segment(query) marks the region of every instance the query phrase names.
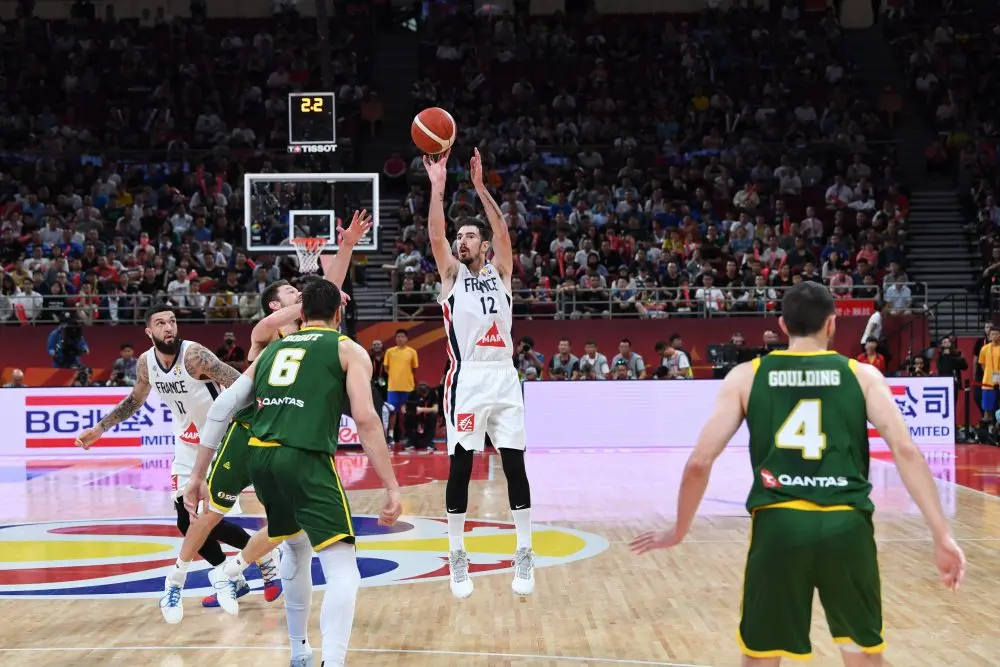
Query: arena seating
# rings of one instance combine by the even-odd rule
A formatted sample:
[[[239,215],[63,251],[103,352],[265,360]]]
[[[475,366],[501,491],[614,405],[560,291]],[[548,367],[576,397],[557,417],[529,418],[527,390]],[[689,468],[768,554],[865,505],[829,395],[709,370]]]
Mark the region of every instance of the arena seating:
[[[0,38],[6,72],[0,122],[0,320],[53,321],[72,313],[87,324],[130,320],[150,301],[167,293],[189,315],[236,319],[256,315],[259,308],[253,297],[264,280],[294,273],[294,265],[277,264],[274,257],[245,257],[239,248],[243,243],[242,174],[247,171],[326,171],[308,157],[287,155],[287,92],[321,87],[315,21],[287,11],[266,19],[173,19],[154,15],[135,20],[23,21],[4,25]],[[337,93],[341,155],[358,132],[360,104],[370,72],[372,23],[363,10],[331,22],[332,73]]]
[[[463,170],[469,146],[478,143],[494,168],[493,181],[506,183],[504,208],[516,233],[519,261],[517,285],[527,290],[519,307],[524,314],[656,316],[666,312],[690,312],[717,307],[695,300],[708,270],[726,281],[723,309],[755,312],[759,306],[739,303],[760,273],[767,288],[791,281],[807,255],[815,255],[817,269],[828,281],[838,267],[819,268],[833,246],[853,265],[870,230],[877,264],[868,282],[877,286],[904,239],[905,201],[894,178],[886,130],[871,104],[864,100],[850,66],[837,52],[839,29],[832,14],[803,14],[792,21],[759,12],[733,11],[729,13],[635,18],[605,17],[589,24],[549,18],[524,19],[455,17],[436,25],[421,48],[422,79],[412,91],[415,108],[436,104],[453,110],[464,135],[456,151],[456,187],[448,213],[452,226],[474,210]],[[409,258],[411,282],[397,281],[404,291],[435,290],[419,213],[406,229],[415,247],[399,248]],[[572,288],[578,304],[594,278],[595,303],[564,308],[555,304],[552,294]],[[803,226],[810,230],[804,247],[795,253],[790,276],[782,278],[779,267]],[[421,297],[403,294],[401,315],[433,315],[434,306],[412,307]],[[425,200],[418,158],[411,163],[414,199]],[[766,254],[767,236],[776,232],[781,250]],[[684,277],[690,281],[690,300],[675,289]],[[736,260],[739,278],[725,277],[727,261]],[[865,270],[852,266],[853,282],[863,283]],[[627,277],[616,298],[615,276]],[[597,267],[587,267],[589,252],[597,253]],[[678,263],[678,277],[667,273],[670,262]],[[748,233],[736,239],[739,219]],[[655,295],[651,287],[671,288]]]

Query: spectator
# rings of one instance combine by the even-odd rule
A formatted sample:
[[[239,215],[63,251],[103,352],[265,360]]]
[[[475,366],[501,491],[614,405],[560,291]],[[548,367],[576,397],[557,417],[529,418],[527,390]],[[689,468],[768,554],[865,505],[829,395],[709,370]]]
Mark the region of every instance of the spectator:
[[[112,367],[111,378],[109,382],[109,386],[134,386],[137,378],[137,360],[134,354],[134,347],[129,343],[123,343],[120,347],[120,356],[115,361]]]
[[[387,388],[387,403],[392,406],[389,421],[389,430],[392,443],[396,440],[397,431],[403,426],[397,417],[400,410],[407,401],[415,386],[415,370],[420,366],[417,351],[408,345],[408,335],[405,329],[398,329],[395,334],[395,345],[384,352],[385,369],[388,377]]]
[[[15,368],[11,374],[11,382],[4,384],[2,388],[26,388],[24,381],[24,374],[23,370]]]
[[[404,450],[410,451],[417,450],[422,454],[428,454],[434,451],[433,441],[435,433],[439,407],[436,395],[425,382],[417,384],[414,392],[409,395],[407,402],[402,405],[403,423]]]
[[[622,338],[619,344],[619,353],[613,358],[611,363],[617,379],[619,365],[624,365],[627,371],[627,377],[635,379],[646,379],[646,370],[645,363],[641,356],[634,352],[632,349],[631,341],[627,338]]]
[[[629,369],[629,362],[624,359],[618,359],[613,364],[614,369],[612,377],[613,380],[624,380],[635,379]]]
[[[905,312],[909,310],[912,300],[911,290],[906,283],[894,280],[886,285],[884,292],[884,299],[890,308],[892,312]]]
[[[236,337],[234,332],[226,332],[224,335],[224,342],[215,352],[216,356],[222,361],[241,372],[245,370],[248,366],[246,351],[236,342]]]
[[[992,322],[988,321],[983,324],[984,334],[982,337],[978,338],[973,348],[973,355],[974,373],[972,385],[973,385],[973,394],[977,405],[982,405],[982,391],[984,384],[984,368],[979,362],[980,353],[984,346],[989,344],[991,339],[991,333],[994,328]]]
[[[661,359],[660,368],[665,369],[664,376],[667,379],[688,379],[693,377],[693,373],[687,353],[667,343],[661,341],[656,343],[655,350]]]
[[[870,337],[865,342],[865,350],[856,358],[859,362],[874,366],[884,375],[887,371],[887,366],[885,357],[878,352],[879,342],[878,338]]]
[[[525,369],[523,376],[523,381],[538,381],[542,379],[537,368],[533,366],[529,366],[529,367]]]
[[[559,340],[557,353],[551,357],[548,367],[551,377],[557,370],[562,378],[575,380],[579,378],[579,358],[572,354],[571,342],[567,337]]]
[[[913,358],[907,373],[908,377],[927,377],[928,375],[925,357],[919,355],[914,357]]]
[[[998,399],[997,394],[1000,383],[1000,329],[993,328],[989,329],[989,342],[981,348],[978,357],[978,364],[983,370],[981,410],[983,414],[984,427],[996,422],[995,418],[998,407]]]
[[[954,380],[956,392],[956,397],[960,395],[959,391],[962,385],[962,373],[968,369],[968,362],[964,358],[960,349],[954,347],[952,337],[948,336],[943,336],[941,340],[936,354],[937,370],[937,375],[943,377],[950,377]]]

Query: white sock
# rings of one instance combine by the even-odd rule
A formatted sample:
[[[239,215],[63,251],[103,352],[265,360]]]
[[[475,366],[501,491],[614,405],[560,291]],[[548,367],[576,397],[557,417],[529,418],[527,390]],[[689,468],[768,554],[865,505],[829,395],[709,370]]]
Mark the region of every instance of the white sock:
[[[518,548],[532,548],[530,508],[516,510],[512,509],[511,512],[516,529],[517,543]]]
[[[357,564],[355,546],[338,542],[317,553],[326,582],[326,589],[321,607],[320,618],[320,625],[322,636],[322,659],[324,667],[342,667],[345,663],[348,646],[354,618],[356,598],[361,579]]]
[[[223,565],[222,568],[223,573],[231,580],[235,580],[240,577],[249,564],[242,558],[242,554],[238,554],[235,556],[229,557]]]
[[[312,556],[312,548],[305,533],[286,540],[286,548],[294,552],[296,567],[288,579],[282,579],[286,620],[292,659],[312,654],[312,649],[307,637],[311,606],[312,592],[312,578],[311,574]]]
[[[464,526],[466,517],[466,513],[447,513],[448,524],[449,546],[450,551],[464,550]]]
[[[172,584],[181,587],[185,585],[187,571],[191,563],[190,561],[184,561],[179,558],[176,561],[174,566],[168,574],[166,579]]]

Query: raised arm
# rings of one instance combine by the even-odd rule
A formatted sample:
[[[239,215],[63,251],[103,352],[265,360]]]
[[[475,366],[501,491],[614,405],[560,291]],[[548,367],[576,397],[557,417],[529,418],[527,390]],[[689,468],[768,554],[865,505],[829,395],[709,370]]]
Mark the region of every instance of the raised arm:
[[[372,228],[373,220],[366,210],[354,211],[350,226],[346,230],[338,226],[337,231],[339,238],[337,254],[333,257],[321,256],[320,260],[323,270],[324,278],[342,288],[345,279],[350,267],[354,247],[365,234]]]
[[[251,333],[251,347],[248,353],[248,361],[253,362],[266,347],[276,339],[281,329],[301,319],[301,304],[295,304],[281,308],[262,319],[255,325]]]
[[[200,344],[194,342],[188,350],[184,360],[186,370],[193,378],[212,381],[223,387],[229,387],[239,378],[240,374],[236,369],[218,359],[216,355]]]
[[[136,368],[136,382],[128,396],[116,405],[114,409],[94,426],[82,432],[75,440],[75,445],[86,450],[101,438],[105,432],[135,414],[145,402],[149,395],[151,387],[149,381],[146,355],[154,352],[148,351],[138,357]]]
[[[477,147],[470,163],[471,179],[479,197],[483,204],[492,232],[492,247],[494,254],[490,264],[496,267],[502,278],[509,281],[513,271],[513,254],[512,245],[507,224],[502,212],[484,183],[481,158]]]
[[[438,271],[442,279],[442,294],[447,294],[451,289],[458,270],[458,261],[453,254],[451,246],[447,238],[447,225],[444,208],[444,201],[447,177],[447,161],[450,150],[437,157],[423,156],[423,162],[431,184],[431,193],[428,220],[428,233]]]

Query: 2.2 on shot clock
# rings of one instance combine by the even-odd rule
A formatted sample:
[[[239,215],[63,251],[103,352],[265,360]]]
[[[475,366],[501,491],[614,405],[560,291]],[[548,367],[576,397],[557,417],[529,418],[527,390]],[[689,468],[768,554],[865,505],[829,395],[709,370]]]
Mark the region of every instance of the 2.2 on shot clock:
[[[321,92],[311,93],[289,93],[288,106],[288,150],[293,153],[306,152],[334,152],[336,148],[336,119],[335,96],[333,92]]]

